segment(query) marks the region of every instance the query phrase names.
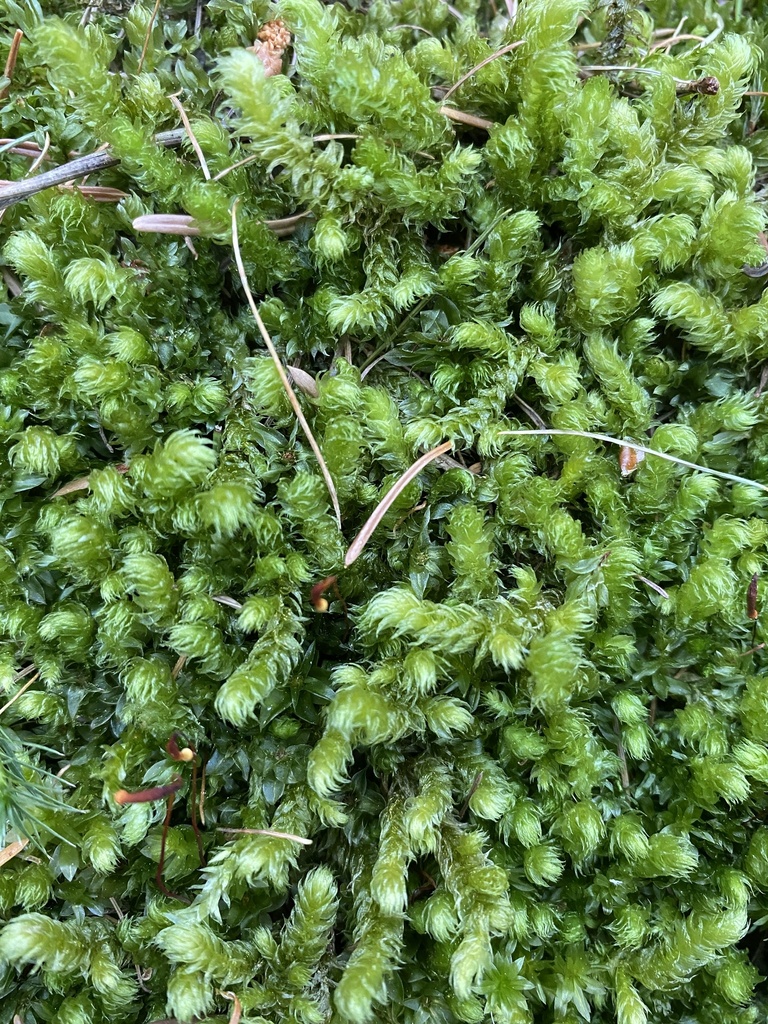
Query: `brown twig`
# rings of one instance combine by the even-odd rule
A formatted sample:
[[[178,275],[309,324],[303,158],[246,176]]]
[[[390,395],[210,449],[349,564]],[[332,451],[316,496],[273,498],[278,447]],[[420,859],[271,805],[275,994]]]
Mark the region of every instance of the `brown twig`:
[[[409,483],[431,462],[451,449],[453,445],[453,441],[447,441],[423,455],[412,464],[399,478],[376,507],[348,549],[344,562],[345,567],[349,567],[359,556],[370,538],[384,516],[396,499]]]
[[[274,344],[264,324],[251,292],[241,255],[238,236],[237,201],[232,206],[232,243],[239,276],[251,311],[266,346],[275,366],[286,394],[302,429],[314,453],[329,492],[339,528],[341,528],[341,511],[334,483],[324,458],[291,385]]]
[[[70,182],[82,176],[117,165],[120,160],[106,152],[99,152],[77,158],[65,164],[29,178],[4,187],[0,191],[0,210],[3,210],[43,190]]]
[[[3,76],[8,80],[8,84],[0,90],[0,100],[8,98],[10,84],[16,64],[19,50],[24,34],[21,29],[17,29],[12,40],[4,70]]]
[[[173,679],[177,679],[184,667],[188,659],[187,655],[181,654],[177,660],[172,670],[171,674]]]

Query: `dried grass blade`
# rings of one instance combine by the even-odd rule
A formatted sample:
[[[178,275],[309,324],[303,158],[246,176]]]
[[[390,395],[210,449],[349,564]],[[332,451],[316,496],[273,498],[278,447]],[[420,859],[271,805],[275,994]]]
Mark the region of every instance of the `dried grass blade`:
[[[0,850],[0,868],[24,850],[30,841],[27,837],[10,843]]]
[[[316,398],[319,396],[319,391],[314,377],[306,371],[298,367],[288,366],[287,369],[289,377],[296,385],[303,392],[311,397]]]
[[[287,839],[298,843],[302,845],[312,845],[312,840],[294,834],[266,829],[244,828],[233,828],[217,827],[217,831],[224,833],[231,834],[265,835],[269,837]]]
[[[232,207],[232,244],[239,275],[250,308],[269,353],[274,363],[292,407],[317,460],[330,495],[339,528],[341,528],[341,512],[334,483],[317,442],[306,419],[272,340],[263,322],[249,286],[239,245],[237,217],[237,201]]]
[[[0,716],[13,705],[18,698],[21,697],[26,690],[40,678],[40,672],[36,672],[33,676],[31,676],[9,700],[0,709]]]
[[[404,472],[380,502],[348,549],[344,562],[345,567],[349,567],[357,559],[380,522],[395,500],[410,482],[431,462],[447,452],[453,447],[453,441],[447,441],[423,455]]]
[[[489,131],[496,126],[496,122],[473,115],[448,106],[442,105],[439,109],[440,113],[452,120],[469,126]]]
[[[188,137],[200,164],[205,180],[211,180],[210,172],[205,157],[197,139],[192,129],[188,116],[176,94],[169,97],[179,113]]]
[[[513,51],[523,44],[526,40],[522,39],[516,41],[501,48],[493,53],[473,67],[452,86],[450,87],[443,97],[443,103],[479,70],[500,57]]]
[[[17,29],[12,40],[4,70],[4,77],[9,80],[7,85],[0,91],[0,99],[6,99],[9,93],[10,84],[17,60],[20,45],[24,34],[21,29]]]
[[[161,4],[161,0],[156,0],[148,24],[137,68],[137,74],[141,73],[157,15]]]
[[[134,231],[186,236],[198,236],[202,234],[193,217],[181,214],[149,214],[136,217],[132,222],[132,227]]]
[[[678,465],[732,482],[758,488],[768,493],[768,485],[736,475],[706,467],[663,452],[629,441],[598,433],[577,430],[548,428],[546,429],[522,429],[502,431],[501,436],[525,436],[546,435],[584,437],[627,448],[671,462]]]

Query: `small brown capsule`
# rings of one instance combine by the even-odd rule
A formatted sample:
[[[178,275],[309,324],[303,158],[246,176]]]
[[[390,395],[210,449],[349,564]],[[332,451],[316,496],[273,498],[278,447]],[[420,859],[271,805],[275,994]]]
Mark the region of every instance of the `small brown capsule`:
[[[628,476],[634,472],[645,457],[645,453],[633,447],[627,446],[622,446],[620,450],[619,459],[620,468],[622,477]]]
[[[335,584],[337,580],[337,576],[333,575],[326,578],[314,585],[311,591],[310,598],[312,604],[316,612],[323,613],[328,611],[329,603],[327,599],[323,596],[326,591]]]

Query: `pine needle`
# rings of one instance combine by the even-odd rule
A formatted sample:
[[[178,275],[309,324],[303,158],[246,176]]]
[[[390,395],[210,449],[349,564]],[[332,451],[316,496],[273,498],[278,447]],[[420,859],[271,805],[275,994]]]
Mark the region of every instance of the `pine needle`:
[[[359,556],[370,538],[382,519],[396,499],[405,488],[429,463],[450,450],[453,446],[453,441],[447,441],[423,455],[405,471],[379,503],[350,546],[345,557],[344,564],[348,568]]]
[[[505,436],[527,436],[544,435],[567,436],[589,438],[622,447],[630,448],[648,455],[654,456],[687,468],[736,483],[759,488],[764,491],[768,492],[768,485],[739,476],[700,465],[660,451],[629,441],[602,434],[578,430],[546,428],[548,429],[521,429],[504,431],[500,433]]]
[[[270,335],[263,322],[249,286],[243,262],[239,244],[236,201],[232,208],[232,242],[237,268],[251,311],[280,378],[294,412],[315,455],[330,495],[339,528],[341,528],[341,512],[334,483],[317,442],[305,417]]]

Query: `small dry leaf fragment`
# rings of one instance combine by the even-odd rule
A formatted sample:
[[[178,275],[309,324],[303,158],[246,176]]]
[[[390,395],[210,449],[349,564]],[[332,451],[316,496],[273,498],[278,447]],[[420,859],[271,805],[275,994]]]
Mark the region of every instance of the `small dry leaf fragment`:
[[[90,485],[90,476],[80,477],[68,482],[60,487],[52,496],[53,498],[63,496],[83,490],[89,489]],[[120,463],[113,466],[116,472],[123,474],[128,473],[129,465],[126,463]]]
[[[752,577],[749,584],[747,594],[747,617],[752,620],[757,620],[758,616],[757,602],[759,573],[755,573]]]
[[[281,73],[283,55],[291,42],[291,35],[281,18],[264,24],[257,35],[257,41],[250,49],[257,56],[264,66],[265,78]]]
[[[297,367],[289,366],[286,369],[289,377],[300,390],[311,397],[316,398],[319,396],[319,391],[314,377],[306,371]]]
[[[132,225],[134,231],[184,236],[197,236],[201,235],[200,229],[196,224],[192,216],[179,214],[149,214],[139,216],[133,220]]]
[[[622,478],[628,476],[634,472],[645,457],[645,453],[629,446],[624,446],[620,449],[619,460]]]
[[[29,838],[24,838],[10,843],[0,850],[0,866],[4,865],[9,861],[22,852],[29,842]]]

